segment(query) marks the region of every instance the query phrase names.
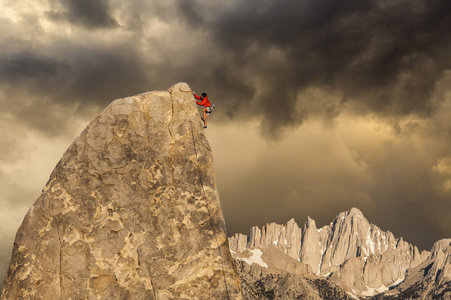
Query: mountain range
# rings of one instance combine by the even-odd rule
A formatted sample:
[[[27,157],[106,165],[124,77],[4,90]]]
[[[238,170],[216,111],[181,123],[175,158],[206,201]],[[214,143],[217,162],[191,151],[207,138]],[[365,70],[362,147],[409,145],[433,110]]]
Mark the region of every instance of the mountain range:
[[[417,247],[370,223],[359,209],[353,208],[341,213],[328,225],[318,228],[314,220],[309,217],[301,229],[293,218],[284,225],[271,223],[261,228],[252,226],[249,235],[237,234],[229,238],[230,250],[237,263],[245,290],[253,289],[251,280],[255,280],[255,269],[264,276],[271,275],[297,277],[301,280],[318,281],[328,286],[332,284],[345,292],[347,296],[356,299],[405,299],[451,299],[451,239],[446,239],[436,242],[430,251],[420,251]],[[253,296],[248,294],[249,299],[261,297],[262,295]],[[249,272],[254,272],[253,279],[249,279]],[[282,290],[274,293],[285,293],[286,289]]]

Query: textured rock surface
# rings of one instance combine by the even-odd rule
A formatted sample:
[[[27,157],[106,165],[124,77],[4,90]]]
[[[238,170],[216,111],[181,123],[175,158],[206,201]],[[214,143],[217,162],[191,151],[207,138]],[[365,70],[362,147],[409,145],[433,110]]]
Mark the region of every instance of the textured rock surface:
[[[327,300],[351,300],[351,297],[343,290],[334,284],[326,280],[304,276],[300,274],[281,272],[271,268],[265,268],[255,264],[250,265],[243,261],[236,261],[244,291],[248,300],[277,299],[291,299],[318,300],[322,299]]]
[[[391,232],[384,232],[376,226],[369,223],[364,217],[360,210],[354,208],[349,211],[341,213],[327,226],[317,229],[315,221],[309,218],[301,230],[291,219],[286,226],[272,223],[262,228],[254,227],[250,230],[249,237],[242,235],[236,235],[230,238],[231,250],[237,253],[246,249],[275,247],[281,252],[310,266],[315,274],[334,282],[354,295],[361,296],[371,296],[385,291],[401,282],[405,277],[406,271],[421,264],[429,257],[430,252],[424,251],[420,253],[416,247],[402,240],[402,238],[396,239]]]
[[[217,299],[242,299],[242,294],[238,275],[228,248],[225,227],[213,173],[211,149],[205,136],[191,91],[187,84],[180,83],[165,91],[156,91],[114,101],[97,118],[93,120],[69,148],[53,172],[41,195],[30,209],[17,233],[11,263],[0,299]],[[200,183],[199,171],[202,175],[203,187]],[[193,143],[195,139],[197,156]]]
[[[316,289],[309,285],[307,281],[301,276],[295,274],[274,272],[263,267],[255,264],[250,265],[242,261],[237,261],[237,264],[241,280],[246,297],[248,300],[267,299],[298,299],[319,300],[321,299]]]

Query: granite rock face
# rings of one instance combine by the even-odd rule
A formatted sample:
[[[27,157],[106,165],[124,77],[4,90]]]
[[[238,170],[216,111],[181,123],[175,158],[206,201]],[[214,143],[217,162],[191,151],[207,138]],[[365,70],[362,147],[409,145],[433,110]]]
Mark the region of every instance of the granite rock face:
[[[242,299],[243,295],[235,265],[229,251],[224,222],[213,172],[211,150],[203,129],[189,85],[180,82],[166,91],[154,91],[114,101],[96,118],[87,127],[68,149],[54,170],[41,195],[30,209],[17,233],[10,265],[0,299]]]

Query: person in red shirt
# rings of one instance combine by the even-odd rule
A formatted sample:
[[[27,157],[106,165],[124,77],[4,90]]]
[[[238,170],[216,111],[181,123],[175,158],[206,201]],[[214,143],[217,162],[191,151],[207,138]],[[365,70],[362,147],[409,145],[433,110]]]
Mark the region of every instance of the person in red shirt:
[[[203,120],[204,124],[204,128],[207,128],[207,117],[211,112],[211,104],[209,100],[208,101],[208,96],[206,93],[202,93],[201,96],[196,95],[196,94],[193,90],[193,94],[196,99],[201,101],[196,101],[197,104],[201,106],[204,106],[203,113],[203,118],[200,118]]]

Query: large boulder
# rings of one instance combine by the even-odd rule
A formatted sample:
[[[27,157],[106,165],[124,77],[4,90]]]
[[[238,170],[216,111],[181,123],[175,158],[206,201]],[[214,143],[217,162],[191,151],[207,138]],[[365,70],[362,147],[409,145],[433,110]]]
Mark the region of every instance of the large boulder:
[[[184,83],[178,83],[166,91],[154,91],[114,101],[96,118],[87,127],[68,149],[54,170],[41,195],[30,209],[16,235],[11,262],[0,299],[235,299],[242,299],[239,277],[229,251],[224,222],[214,177],[211,150],[203,130],[190,87]]]

